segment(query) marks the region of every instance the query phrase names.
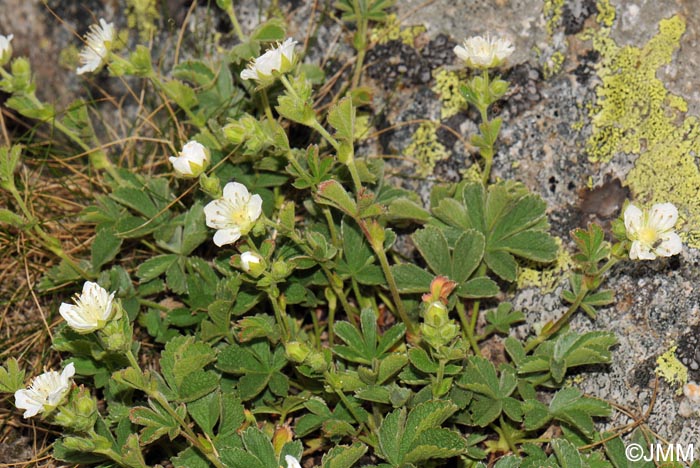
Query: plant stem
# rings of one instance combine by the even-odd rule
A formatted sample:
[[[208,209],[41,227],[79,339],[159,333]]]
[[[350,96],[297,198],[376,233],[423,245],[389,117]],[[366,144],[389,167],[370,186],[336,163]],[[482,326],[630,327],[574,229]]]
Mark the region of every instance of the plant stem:
[[[347,397],[341,389],[337,388],[331,384],[335,392],[351,414],[355,420],[359,423],[361,427],[361,431],[367,432],[367,428],[365,424],[359,416],[354,407],[350,402]],[[333,379],[327,370],[324,375],[326,381],[329,382],[333,381]]]
[[[262,89],[260,94],[265,113],[269,121],[271,121],[271,122],[275,120],[271,111],[271,109],[266,89]]]
[[[226,11],[232,23],[234,31],[241,42],[245,42],[247,38],[243,32],[235,12],[234,2],[231,2],[230,9],[229,7]]]
[[[541,334],[529,342],[525,347],[525,351],[526,353],[531,351],[545,341],[551,336],[560,330],[569,320],[573,314],[579,307],[589,291],[585,285],[582,285],[582,287],[574,301],[564,314],[558,319],[548,328],[542,331]]]
[[[411,334],[415,334],[415,330],[414,323],[409,319],[399,293],[397,284],[389,265],[388,259],[382,245],[376,245],[376,243],[369,232],[364,221],[359,219],[358,218],[358,223],[368,239],[369,243],[378,259],[386,280],[388,284],[395,306],[400,318],[407,328],[407,331]]]
[[[273,308],[275,315],[277,321],[283,333],[282,340],[283,344],[288,342],[291,338],[289,328],[286,312],[283,310],[278,301],[278,297],[274,296],[268,289],[267,293]]]
[[[352,90],[358,87],[360,80],[367,47],[367,38],[368,18],[364,15],[361,14],[361,10],[359,0],[353,0],[353,6],[356,16],[358,19],[357,23],[358,29],[356,33],[359,38],[359,43],[357,47],[357,55],[352,80]]]
[[[464,304],[459,300],[456,305],[457,310],[460,321],[465,335],[473,351],[477,356],[481,355],[481,352],[473,333],[472,328],[467,318]]]

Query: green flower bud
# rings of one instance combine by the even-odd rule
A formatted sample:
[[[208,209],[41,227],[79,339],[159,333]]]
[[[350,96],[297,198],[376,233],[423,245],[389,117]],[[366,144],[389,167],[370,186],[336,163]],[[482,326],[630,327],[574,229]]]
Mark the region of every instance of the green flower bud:
[[[311,352],[310,347],[306,344],[301,342],[295,341],[291,341],[286,344],[285,347],[286,354],[289,359],[294,362],[300,363],[304,362],[307,357]]]
[[[252,251],[248,251],[242,253],[240,257],[241,269],[253,277],[257,277],[261,275],[266,269],[267,265],[265,259],[258,254]]]
[[[208,176],[204,173],[202,173],[199,178],[200,187],[206,194],[215,199],[222,198],[222,190],[219,178],[214,175]]]

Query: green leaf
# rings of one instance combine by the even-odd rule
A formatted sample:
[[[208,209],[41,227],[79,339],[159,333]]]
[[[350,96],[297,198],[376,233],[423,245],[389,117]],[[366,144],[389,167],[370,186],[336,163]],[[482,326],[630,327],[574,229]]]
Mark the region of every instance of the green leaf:
[[[442,275],[452,279],[452,264],[450,252],[447,240],[442,231],[436,227],[432,226],[428,226],[415,232],[411,237],[416,247],[426,261],[431,270],[437,275]]]
[[[341,184],[335,180],[328,180],[323,182],[319,185],[316,197],[318,203],[329,205],[338,209],[352,217],[357,216],[357,207],[355,202]]]
[[[583,468],[588,466],[582,458],[577,448],[570,442],[564,439],[554,439],[551,443],[553,449],[560,464],[561,468]]]
[[[13,393],[21,389],[25,388],[24,382],[25,378],[25,371],[20,369],[18,362],[15,358],[9,358],[6,362],[4,367],[0,366],[0,393]]]
[[[429,212],[416,202],[406,197],[401,197],[392,200],[389,204],[388,209],[388,218],[394,221],[403,220],[408,220],[416,222],[425,222],[429,220],[430,216]]]
[[[172,416],[158,403],[154,401],[149,401],[150,408],[138,406],[133,408],[130,413],[130,419],[133,423],[144,427],[141,432],[140,437],[141,442],[145,444],[152,443],[167,434],[172,441],[180,432],[180,426],[177,420]],[[184,406],[177,408],[178,415],[183,412]],[[182,414],[179,416],[184,417]]]
[[[497,332],[505,334],[509,333],[510,329],[513,324],[521,322],[525,320],[525,317],[523,313],[519,311],[513,311],[511,303],[506,302],[498,305],[497,309],[493,310],[489,310],[486,314],[486,320],[489,323],[485,329],[486,334]]]
[[[343,259],[338,262],[337,271],[342,275],[347,275],[353,278],[361,284],[374,285],[385,283],[384,275],[379,267],[374,264],[374,255],[363,234],[355,223],[350,223],[344,218],[341,224],[341,233],[343,241]]]
[[[452,274],[449,278],[461,284],[467,280],[481,263],[485,247],[485,239],[482,233],[472,229],[463,232],[456,242],[452,254]]]
[[[114,259],[118,253],[123,241],[122,238],[117,237],[114,227],[110,226],[109,228],[98,229],[94,240],[91,247],[91,258],[92,266],[95,271],[99,271],[100,267]]]
[[[492,297],[498,294],[500,291],[496,282],[487,277],[476,277],[458,286],[456,290],[457,295],[464,298],[477,298]]]
[[[210,465],[205,456],[198,451],[191,447],[190,447],[178,453],[179,454],[170,461],[173,463],[174,468],[210,468]]]
[[[457,433],[440,427],[458,408],[454,403],[443,400],[433,400],[416,405],[407,416],[405,407],[394,411],[386,416],[380,427],[378,436],[379,446],[378,454],[393,466],[402,466],[409,463],[415,464],[431,459],[452,457],[464,452],[468,447],[466,440]]]
[[[343,140],[347,142],[352,143],[354,136],[355,108],[353,106],[351,97],[347,96],[339,101],[329,112],[327,118],[328,122],[336,131],[335,135],[339,140]]]
[[[7,209],[2,208],[0,211],[0,224],[7,224],[14,227],[21,227],[25,224],[25,220],[22,217]],[[1,180],[2,175],[0,179]]]
[[[262,42],[269,42],[282,41],[287,37],[286,32],[286,26],[284,21],[279,18],[271,18],[257,26],[253,31],[250,36],[251,39]]]
[[[361,443],[356,443],[351,446],[336,445],[327,452],[323,457],[321,463],[322,468],[352,468],[355,464],[367,451],[367,446]]]
[[[417,293],[429,291],[430,284],[435,277],[425,270],[413,264],[398,264],[396,265],[391,265],[390,269],[396,281],[399,291],[403,293]]]
[[[213,392],[218,387],[220,375],[212,371],[207,371],[197,370],[188,374],[179,387],[179,401],[188,402],[193,401]]]
[[[505,251],[499,250],[487,251],[484,256],[484,259],[488,267],[497,275],[504,280],[512,282],[516,280],[517,267],[517,263],[512,255]]]
[[[178,260],[178,256],[173,254],[169,254],[165,255],[160,255],[149,259],[138,266],[136,274],[139,278],[141,283],[144,283],[154,279],[166,272],[166,270]]]
[[[292,86],[297,94],[292,94],[287,90],[278,99],[278,106],[275,108],[280,115],[292,121],[307,126],[312,126],[316,121],[316,117],[311,98],[312,89],[310,83],[303,77],[300,76],[292,80]]]
[[[209,233],[205,221],[205,217],[202,204],[199,202],[195,202],[188,211],[184,219],[184,227],[182,233],[182,242],[180,254],[185,255],[190,255],[195,249],[209,238]]]
[[[172,389],[177,391],[182,386],[184,381],[190,377],[194,372],[202,370],[204,367],[215,360],[215,354],[211,346],[205,343],[195,341],[195,337],[178,336],[167,343],[161,355],[160,364],[163,375]]]

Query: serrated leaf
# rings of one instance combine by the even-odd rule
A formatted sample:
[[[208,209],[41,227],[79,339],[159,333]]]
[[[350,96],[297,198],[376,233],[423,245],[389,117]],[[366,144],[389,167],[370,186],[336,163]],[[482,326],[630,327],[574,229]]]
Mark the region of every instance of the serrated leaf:
[[[561,468],[582,468],[587,467],[578,450],[572,443],[564,439],[554,439],[551,443],[553,449],[560,464]]]
[[[415,245],[428,265],[435,274],[446,276],[451,278],[452,274],[452,265],[450,252],[447,240],[445,236],[441,230],[434,226],[428,226],[415,232],[411,237]]]
[[[141,432],[140,437],[142,443],[148,444],[153,442],[167,434],[172,441],[180,432],[180,426],[176,419],[172,416],[157,402],[149,401],[151,408],[138,406],[133,408],[130,413],[130,419],[133,423],[144,427]]]
[[[352,143],[354,136],[355,108],[352,103],[352,99],[349,96],[342,99],[329,111],[327,119],[329,124],[336,130],[336,137],[340,140],[344,140],[347,142]]]
[[[485,333],[497,332],[507,334],[513,324],[521,322],[525,320],[525,316],[521,311],[512,311],[512,303],[502,303],[494,310],[489,310],[486,314],[486,319],[488,324],[485,330]]]
[[[401,264],[391,265],[390,269],[396,281],[399,291],[405,293],[415,293],[426,292],[429,290],[431,282],[435,277],[425,270],[415,265],[406,263],[408,264]]]
[[[117,236],[113,226],[113,227],[98,229],[94,240],[91,246],[91,260],[92,266],[95,271],[99,271],[100,267],[114,259],[119,252],[123,240]]]
[[[167,269],[178,260],[178,256],[173,254],[169,254],[165,255],[160,255],[149,259],[138,266],[136,274],[139,278],[140,282],[144,283],[154,279],[166,272]]]
[[[352,468],[357,461],[367,452],[367,446],[361,443],[356,443],[351,446],[335,446],[328,451],[323,457],[321,463],[322,468]]]
[[[473,278],[458,286],[455,292],[458,296],[465,298],[479,298],[492,297],[498,294],[500,291],[496,282],[487,277],[476,277],[478,278]]]
[[[192,447],[190,447],[178,453],[178,455],[170,460],[173,464],[174,468],[210,468],[210,465],[206,457]]]
[[[452,254],[452,274],[450,279],[462,283],[469,279],[480,263],[483,257],[485,245],[485,238],[480,232],[472,229],[463,232],[456,242]]]
[[[316,196],[319,203],[332,206],[353,217],[357,215],[357,207],[355,202],[341,184],[335,180],[327,180],[319,184]]]
[[[4,367],[0,367],[0,393],[13,393],[21,389],[25,388],[24,382],[25,378],[25,371],[20,369],[18,361],[14,358],[9,358],[6,362]]]
[[[173,390],[178,390],[186,379],[193,373],[201,370],[207,365],[215,360],[215,354],[210,345],[200,342],[196,342],[194,337],[178,336],[166,344],[165,348],[161,354],[160,362],[163,375]]]

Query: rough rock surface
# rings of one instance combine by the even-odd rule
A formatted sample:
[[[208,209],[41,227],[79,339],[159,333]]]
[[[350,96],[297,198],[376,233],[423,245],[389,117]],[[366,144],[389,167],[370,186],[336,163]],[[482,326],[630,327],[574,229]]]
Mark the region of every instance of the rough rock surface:
[[[375,146],[364,150],[396,155],[407,147],[416,126],[400,125],[415,119],[440,120],[441,102],[432,89],[435,80],[431,75],[440,65],[454,71],[459,66],[446,50],[466,37],[476,34],[508,35],[517,51],[503,75],[515,84],[511,97],[499,108],[504,124],[493,176],[520,180],[547,200],[553,233],[568,241],[568,231],[595,218],[604,222],[618,215],[625,194],[614,181],[623,181],[634,163],[635,156],[619,154],[609,163],[590,163],[584,148],[592,128],[586,106],[595,100],[597,56],[588,44],[575,37],[585,27],[594,27],[596,13],[594,0],[566,0],[559,25],[549,32],[544,0],[436,0],[425,5],[423,0],[397,1],[397,14],[407,24],[423,24],[427,30],[420,49],[398,43],[374,50],[369,56],[374,62],[367,71],[368,82],[384,78],[383,65],[391,81],[377,84],[373,121],[376,129],[399,125],[379,138]],[[614,402],[640,415],[646,411],[654,393],[656,358],[676,343],[677,355],[688,368],[691,380],[700,380],[700,251],[689,248],[677,259],[647,263],[624,263],[613,270],[608,286],[616,292],[616,305],[602,310],[594,321],[579,313],[572,325],[576,330],[611,329],[619,339],[612,365],[580,372],[577,384],[588,394]],[[679,13],[686,21],[686,31],[673,61],[658,74],[668,89],[686,99],[690,115],[700,115],[699,49],[700,20],[695,0],[610,0],[617,13],[611,36],[618,44],[642,46],[656,33],[659,20]],[[55,60],[63,46],[76,39],[36,2],[8,0],[0,13],[0,33],[14,33],[16,53],[30,56],[36,76],[57,76],[39,86],[45,99],[53,95],[62,102],[79,90],[81,82],[65,70],[55,74]],[[680,398],[672,386],[660,379],[655,403],[647,424],[667,440],[680,443],[700,440],[700,423],[697,418],[682,418],[677,414]],[[441,180],[458,180],[472,157],[469,147],[445,130],[437,135],[452,156],[436,165],[434,174],[426,180],[404,180],[426,198],[432,183]],[[337,71],[350,50],[336,22],[326,21],[317,28],[309,60],[325,61],[327,72]],[[532,287],[514,294],[514,304],[527,314],[528,327],[559,316],[565,309],[559,297],[562,287],[547,295]],[[81,10],[57,11],[81,34],[92,21],[90,13],[119,16],[119,1],[91,2]],[[309,26],[314,1],[278,2],[293,23],[291,29],[296,38],[303,41]],[[463,111],[441,122],[467,138],[476,128],[476,114]],[[266,11],[257,1],[242,2],[239,12],[243,28],[249,30]],[[543,59],[560,50],[566,57],[560,71],[544,79]],[[630,421],[624,414],[617,411],[605,425],[612,428]],[[589,180],[601,190],[596,195],[584,194]],[[394,164],[398,173],[410,171],[410,161]],[[225,29],[227,20],[222,18],[220,26]]]

